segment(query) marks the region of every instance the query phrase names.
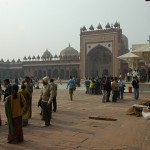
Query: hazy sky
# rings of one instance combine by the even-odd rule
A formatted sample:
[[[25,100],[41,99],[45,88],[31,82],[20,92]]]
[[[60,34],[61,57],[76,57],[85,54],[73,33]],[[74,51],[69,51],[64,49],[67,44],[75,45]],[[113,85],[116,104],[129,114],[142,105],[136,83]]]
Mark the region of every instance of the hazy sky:
[[[60,51],[65,48],[66,48],[70,42],[71,46],[80,51],[80,27],[86,26],[88,30],[91,24],[96,28],[100,22],[103,28],[104,28],[107,22],[114,24],[117,20],[120,24],[123,32],[123,34],[127,36],[129,41],[129,48],[131,48],[132,44],[141,43],[147,43],[148,37],[150,34],[150,2],[145,2],[145,0],[0,0],[0,60],[2,57],[5,61],[8,59],[11,61],[14,57],[16,61],[19,57],[22,60],[25,55],[26,57],[35,55],[36,57],[39,53],[40,57],[47,48],[54,56],[55,54],[59,55]]]

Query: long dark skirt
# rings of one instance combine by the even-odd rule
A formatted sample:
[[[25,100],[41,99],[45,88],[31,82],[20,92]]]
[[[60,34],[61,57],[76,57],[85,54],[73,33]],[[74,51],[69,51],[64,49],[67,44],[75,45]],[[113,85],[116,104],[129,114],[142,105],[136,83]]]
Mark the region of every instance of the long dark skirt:
[[[23,135],[22,122],[22,118],[20,115],[19,117],[13,118],[12,121],[14,130],[14,134],[8,133],[8,142],[10,143],[12,143],[15,142],[13,143],[22,142],[24,141]],[[9,124],[8,125],[9,127]]]

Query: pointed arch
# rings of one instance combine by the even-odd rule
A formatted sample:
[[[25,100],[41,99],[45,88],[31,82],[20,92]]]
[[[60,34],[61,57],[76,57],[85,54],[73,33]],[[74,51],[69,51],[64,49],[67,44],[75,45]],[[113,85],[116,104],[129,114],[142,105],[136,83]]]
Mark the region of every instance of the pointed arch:
[[[88,76],[93,77],[97,76],[101,76],[105,74],[110,75],[112,75],[112,59],[113,59],[111,51],[105,47],[100,45],[97,46],[90,50],[88,54],[87,55],[87,64],[86,71]]]
[[[57,69],[56,68],[53,72],[53,78],[57,78],[56,79],[59,77],[59,73]]]
[[[77,71],[76,69],[72,69],[71,72],[71,76],[76,77],[78,76]]]

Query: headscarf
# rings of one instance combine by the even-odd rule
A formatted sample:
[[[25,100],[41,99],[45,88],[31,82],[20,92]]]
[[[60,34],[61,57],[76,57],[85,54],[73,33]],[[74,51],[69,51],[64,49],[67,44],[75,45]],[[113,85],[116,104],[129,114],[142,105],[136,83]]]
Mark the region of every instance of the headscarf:
[[[49,78],[46,76],[42,79],[45,83],[48,83]]]
[[[17,97],[17,94],[19,87],[17,84],[13,84],[12,89],[12,94],[14,99],[18,98]]]

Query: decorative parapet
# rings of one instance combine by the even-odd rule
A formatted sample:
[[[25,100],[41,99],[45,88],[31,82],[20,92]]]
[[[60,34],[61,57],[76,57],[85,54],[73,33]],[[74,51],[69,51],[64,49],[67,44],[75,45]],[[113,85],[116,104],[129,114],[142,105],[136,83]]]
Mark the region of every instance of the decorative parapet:
[[[90,32],[91,35],[91,32],[95,33],[93,32],[97,33],[95,32],[101,33],[99,32],[103,33],[106,32],[115,31],[115,32],[119,30],[120,30],[120,23],[116,21],[113,26],[113,24],[109,25],[111,24],[107,23],[104,30],[101,25],[101,24],[98,25],[96,29],[96,31],[93,26],[92,24],[89,28],[89,30],[86,30],[88,29],[84,26],[80,28],[80,32],[83,34],[88,34]]]

